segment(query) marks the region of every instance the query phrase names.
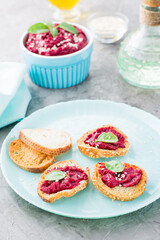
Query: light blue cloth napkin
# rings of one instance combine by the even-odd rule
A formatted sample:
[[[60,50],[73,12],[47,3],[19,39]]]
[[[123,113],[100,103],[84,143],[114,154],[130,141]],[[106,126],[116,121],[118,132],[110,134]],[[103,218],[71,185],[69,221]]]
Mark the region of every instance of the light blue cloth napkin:
[[[31,99],[31,96],[29,91],[23,79],[26,72],[26,67],[24,64],[16,63],[4,63],[0,64],[0,77],[1,75],[0,82],[0,128],[1,128],[19,120],[20,120],[25,117],[26,111],[29,103]]]

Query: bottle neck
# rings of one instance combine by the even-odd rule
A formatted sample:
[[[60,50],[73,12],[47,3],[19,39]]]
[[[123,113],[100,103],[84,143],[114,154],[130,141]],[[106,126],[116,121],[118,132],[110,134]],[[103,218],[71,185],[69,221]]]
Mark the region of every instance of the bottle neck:
[[[160,7],[152,7],[142,4],[140,7],[140,23],[143,25],[152,27],[159,26],[160,26]]]
[[[156,12],[160,12],[160,6],[156,7],[151,7],[144,4],[142,4],[142,7],[147,10],[150,11]]]
[[[160,25],[158,26],[148,26],[141,23],[139,31],[140,29],[142,33],[142,34],[150,36],[148,35],[152,36],[156,36],[154,35],[159,36],[160,36]]]

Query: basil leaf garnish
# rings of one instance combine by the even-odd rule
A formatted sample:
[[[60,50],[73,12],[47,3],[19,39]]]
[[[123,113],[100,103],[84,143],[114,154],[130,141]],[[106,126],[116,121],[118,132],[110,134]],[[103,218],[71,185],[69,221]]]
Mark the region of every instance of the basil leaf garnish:
[[[58,31],[57,29],[58,27],[63,29],[74,34],[78,35],[78,30],[77,32],[76,28],[69,24],[64,22],[62,23],[61,23],[55,27],[53,23],[49,21],[45,21],[45,23],[37,23],[31,26],[28,30],[29,33],[37,34],[38,33],[44,33],[50,31],[53,37],[56,37],[58,35]]]
[[[64,178],[66,175],[67,177],[66,173],[59,170],[54,170],[50,172],[45,175],[45,180],[52,181],[60,180]]]
[[[114,160],[111,160],[113,161],[107,162],[105,163],[105,167],[110,170],[117,173],[120,172],[122,172],[124,169],[124,167],[122,163],[118,161]]]
[[[75,27],[67,23],[63,22],[64,23],[60,23],[57,27],[61,28],[71,33],[78,35],[78,32]]]
[[[48,27],[53,37],[56,37],[58,34],[58,30],[57,29],[52,27],[53,26],[48,25]]]
[[[95,141],[95,142],[99,142],[112,143],[118,142],[118,140],[117,136],[112,133],[108,132],[107,133],[103,133],[98,136],[98,137]]]
[[[43,23],[37,23],[33,25],[28,29],[29,34],[30,33],[34,33],[32,34],[41,33],[48,32],[49,30],[47,26],[48,25],[46,25]]]

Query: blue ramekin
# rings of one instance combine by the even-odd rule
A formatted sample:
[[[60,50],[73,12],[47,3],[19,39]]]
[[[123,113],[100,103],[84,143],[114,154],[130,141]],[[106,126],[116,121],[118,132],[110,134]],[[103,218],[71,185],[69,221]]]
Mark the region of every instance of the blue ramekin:
[[[31,79],[36,85],[47,88],[64,88],[71,87],[80,83],[87,77],[89,73],[90,61],[93,48],[93,38],[91,33],[83,26],[78,24],[73,24],[81,29],[86,35],[88,43],[84,48],[74,53],[69,54],[61,56],[45,56],[36,54],[31,52],[25,47],[25,43],[27,38],[27,31],[23,34],[20,40],[20,45],[22,53],[24,60],[28,67],[28,72]]]

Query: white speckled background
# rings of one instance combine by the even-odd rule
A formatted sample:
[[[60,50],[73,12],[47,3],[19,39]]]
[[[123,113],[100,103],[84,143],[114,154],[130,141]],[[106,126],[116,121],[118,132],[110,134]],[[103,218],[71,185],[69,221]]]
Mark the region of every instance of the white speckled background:
[[[90,240],[137,240],[141,239],[146,240],[160,240],[160,200],[137,212],[127,215],[110,219],[92,220],[79,220],[58,216],[48,213],[33,206],[22,199],[9,187],[0,172],[0,239],[5,240],[52,240],[50,239],[59,240],[83,240],[81,239]],[[45,106],[59,102],[80,99],[106,99],[127,103],[145,110],[160,118],[160,112],[159,108],[160,104],[160,90],[148,90],[140,89],[130,86],[119,76],[116,63],[116,57],[119,46],[119,43],[112,45],[107,45],[101,44],[95,41],[90,70],[90,77],[80,85],[72,88],[60,90],[53,90],[43,89],[35,85],[26,77],[26,82],[32,95],[32,100],[29,106],[27,115]],[[0,14],[0,53],[0,61],[15,61],[22,62],[19,46],[19,36],[34,22],[48,18],[52,19],[52,15],[53,9],[46,0],[29,0],[25,1],[19,0],[6,0],[1,3]],[[80,6],[86,13],[84,17],[90,12],[96,10],[111,10],[120,11],[128,16],[129,20],[129,31],[138,28],[138,15],[140,0],[128,1],[130,0],[102,0],[98,1],[92,0],[82,0]],[[0,148],[5,137],[15,124],[13,124],[0,130]],[[80,21],[85,24],[85,17]]]

